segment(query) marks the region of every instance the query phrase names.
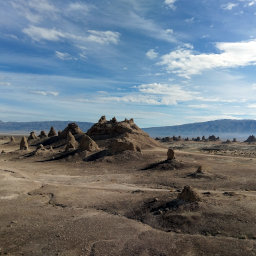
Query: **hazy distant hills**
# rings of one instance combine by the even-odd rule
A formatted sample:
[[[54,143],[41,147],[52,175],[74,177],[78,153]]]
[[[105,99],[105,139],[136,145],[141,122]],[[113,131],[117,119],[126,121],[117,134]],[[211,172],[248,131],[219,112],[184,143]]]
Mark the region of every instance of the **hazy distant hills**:
[[[153,137],[158,137],[171,136],[176,135],[174,136],[179,136],[179,135],[183,137],[188,136],[188,137],[203,136],[203,135],[208,136],[213,134],[223,139],[231,138],[235,138],[242,139],[247,138],[249,135],[254,134],[256,135],[256,120],[240,120],[222,119],[224,120],[219,120],[204,122],[187,124],[174,126],[157,127],[147,128],[143,129]]]
[[[252,134],[256,135],[256,120],[236,120],[224,119],[222,120],[211,121],[205,122],[195,123],[173,126],[157,127],[145,128],[143,129],[153,137],[179,136],[185,137],[208,136],[213,134],[223,139],[232,138],[243,139],[247,137]],[[64,129],[70,121],[55,121],[33,122],[4,122],[0,121],[0,133],[11,133],[18,134],[27,133],[31,131],[39,131],[43,130],[48,131],[52,125],[56,131]],[[76,122],[83,131],[85,132],[94,124],[89,122]]]
[[[7,133],[22,134],[27,133],[31,131],[35,131],[37,132],[43,130],[44,129],[47,133],[52,125],[54,127],[56,131],[61,130],[62,130],[66,127],[68,123],[72,122],[74,121],[53,121],[33,122],[4,122],[0,121],[0,133]],[[86,132],[93,124],[94,123],[86,122],[76,122],[83,131]]]

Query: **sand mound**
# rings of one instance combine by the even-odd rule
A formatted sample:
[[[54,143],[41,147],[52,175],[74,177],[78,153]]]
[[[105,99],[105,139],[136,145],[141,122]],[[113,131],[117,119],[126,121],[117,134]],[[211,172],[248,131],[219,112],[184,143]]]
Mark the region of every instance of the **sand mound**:
[[[24,136],[23,136],[20,143],[20,150],[28,150],[28,142],[26,137]]]
[[[59,136],[62,138],[67,138],[69,132],[73,135],[83,134],[83,132],[76,123],[69,123],[67,127],[61,132],[60,132]]]
[[[46,132],[45,131],[41,131],[39,136],[42,140],[42,138],[46,138],[47,136]]]
[[[189,186],[185,186],[182,191],[178,196],[177,199],[187,202],[196,202],[200,201],[200,198],[196,191],[195,191]]]
[[[55,131],[54,127],[51,127],[49,133],[48,132],[48,137],[52,137],[57,135],[56,131]]]
[[[81,136],[80,143],[78,149],[80,151],[95,151],[99,150],[99,148],[96,142],[89,137],[88,135],[84,134]]]
[[[36,140],[37,138],[37,137],[34,131],[33,131],[31,132],[30,133],[30,134],[28,138],[28,140]]]
[[[142,130],[135,124],[133,119],[125,119],[124,121],[118,122],[115,117],[108,121],[106,120],[105,116],[102,116],[97,123],[92,126],[88,131],[87,134],[94,140],[99,144],[102,144],[103,139],[104,141],[105,139],[107,144],[109,141],[109,146],[113,148],[113,145],[119,144],[123,147],[127,147],[126,143],[121,142],[119,141],[115,142],[116,139],[120,139],[122,140],[131,142],[142,149],[151,147],[160,146],[158,142],[153,139],[146,133]],[[132,147],[131,144],[127,148]],[[113,142],[110,141],[113,140]]]

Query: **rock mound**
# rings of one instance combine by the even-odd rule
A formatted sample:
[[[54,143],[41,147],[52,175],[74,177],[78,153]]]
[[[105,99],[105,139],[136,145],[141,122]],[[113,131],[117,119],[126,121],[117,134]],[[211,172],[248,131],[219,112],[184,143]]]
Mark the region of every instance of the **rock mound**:
[[[20,150],[28,150],[28,142],[26,137],[24,136],[23,136],[20,143]]]
[[[73,135],[76,135],[83,134],[83,132],[76,123],[69,123],[67,127],[61,132],[60,132],[59,136],[63,138],[66,138],[67,137],[69,132]]]
[[[87,135],[85,134],[84,133],[81,137],[80,142],[78,149],[80,151],[95,151],[99,150],[99,148],[96,142]]]
[[[200,198],[196,191],[195,191],[189,186],[185,186],[182,191],[178,196],[177,199],[180,200],[187,202],[196,202],[200,201]]]
[[[36,140],[37,138],[37,137],[34,131],[33,131],[31,132],[30,133],[30,134],[28,138],[28,140]]]
[[[54,127],[51,127],[49,133],[48,132],[48,137],[52,137],[57,135],[56,131],[55,131]]]
[[[88,131],[87,134],[89,136],[99,144],[102,144],[103,139],[108,142],[111,148],[113,144],[119,143],[119,141],[115,142],[114,140],[119,139],[132,142],[142,149],[152,147],[159,146],[159,143],[150,137],[147,133],[142,130],[135,124],[133,119],[125,119],[124,121],[118,122],[115,117],[110,120],[106,120],[105,116],[102,116],[97,123],[92,126]],[[125,143],[120,144],[124,145]],[[110,141],[113,140],[113,142]]]
[[[250,143],[256,142],[256,139],[254,135],[250,135],[247,139],[247,140],[244,141]]]
[[[14,137],[12,135],[10,138],[10,143],[15,143],[16,141]]]
[[[48,137],[47,136],[47,135],[45,131],[41,131],[39,137],[40,139]]]
[[[170,147],[167,152],[167,160],[171,160],[175,159],[174,150],[173,151]]]
[[[65,151],[74,150],[77,148],[78,144],[78,143],[73,135],[70,131],[68,131],[67,138],[67,144],[65,150]]]

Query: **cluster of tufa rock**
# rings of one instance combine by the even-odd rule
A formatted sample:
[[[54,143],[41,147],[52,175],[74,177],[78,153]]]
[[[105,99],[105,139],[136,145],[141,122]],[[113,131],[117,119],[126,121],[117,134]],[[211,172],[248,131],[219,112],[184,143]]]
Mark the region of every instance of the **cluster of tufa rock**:
[[[147,133],[142,130],[135,124],[133,119],[126,119],[120,122],[114,117],[110,120],[107,120],[105,116],[102,116],[97,123],[92,126],[87,132],[87,135],[101,145],[105,143],[106,144],[102,146],[107,148],[111,153],[116,154],[120,153],[127,150],[138,152],[141,152],[141,149],[160,145],[156,141],[151,138]]]
[[[59,132],[58,136],[62,138],[67,138],[68,134],[71,133],[73,135],[79,135],[83,134],[83,132],[76,123],[69,123],[67,127],[62,131],[59,131]]]
[[[252,143],[256,142],[256,139],[254,135],[250,135],[245,141],[245,142]]]
[[[48,132],[48,137],[52,137],[57,136],[57,134],[54,128],[55,127],[51,127],[49,133]]]
[[[28,138],[28,140],[34,140],[38,139],[34,131],[30,132],[30,134]]]
[[[47,135],[45,131],[41,131],[39,135],[39,137],[40,139],[47,138]]]

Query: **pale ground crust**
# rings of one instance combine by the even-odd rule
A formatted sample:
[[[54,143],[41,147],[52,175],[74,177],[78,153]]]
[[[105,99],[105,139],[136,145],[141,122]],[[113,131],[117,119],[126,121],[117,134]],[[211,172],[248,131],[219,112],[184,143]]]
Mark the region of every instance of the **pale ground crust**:
[[[220,142],[186,142],[164,143],[162,148],[154,148],[142,151],[142,155],[127,155],[90,162],[70,158],[57,161],[41,162],[48,154],[26,157],[28,152],[18,150],[18,144],[8,144],[9,138],[2,138],[0,142],[0,151],[5,151],[0,157],[0,255],[86,255],[90,256],[103,255],[139,255],[143,256],[186,255],[194,256],[203,255],[256,255],[256,146],[243,143],[233,143],[228,146]],[[176,197],[186,184],[193,187],[201,198],[200,202],[178,205]],[[177,163],[182,163],[178,168],[168,169],[168,165],[163,165],[147,168],[151,165],[165,160],[168,146],[174,148]],[[203,172],[200,174],[194,173],[201,164]]]

